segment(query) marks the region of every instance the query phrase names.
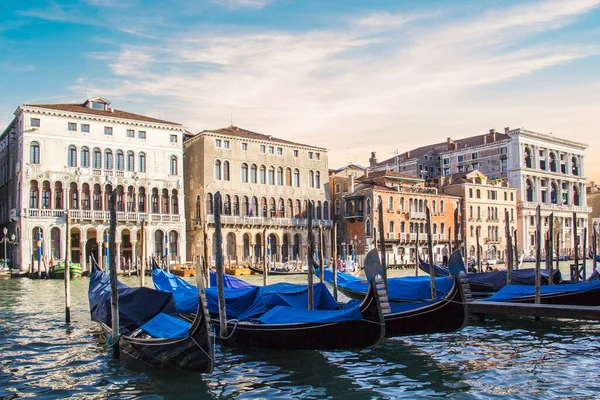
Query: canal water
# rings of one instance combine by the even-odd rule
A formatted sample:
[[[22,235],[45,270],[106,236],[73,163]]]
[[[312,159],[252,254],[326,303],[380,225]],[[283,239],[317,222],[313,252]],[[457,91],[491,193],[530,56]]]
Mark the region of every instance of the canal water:
[[[0,399],[31,397],[46,399],[71,397],[86,398],[141,398],[150,399],[205,398],[299,398],[320,399],[421,398],[444,397],[465,399],[502,398],[597,398],[600,388],[600,323],[580,321],[495,318],[481,322],[473,321],[458,333],[386,339],[374,348],[357,351],[328,352],[312,351],[299,352],[238,349],[217,345],[215,372],[209,375],[156,370],[134,360],[113,360],[98,338],[99,329],[90,320],[87,296],[88,278],[81,278],[72,282],[72,325],[64,325],[63,281],[18,279],[0,280]],[[138,278],[122,278],[125,283],[135,286]],[[255,283],[263,282],[259,275],[246,278]]]

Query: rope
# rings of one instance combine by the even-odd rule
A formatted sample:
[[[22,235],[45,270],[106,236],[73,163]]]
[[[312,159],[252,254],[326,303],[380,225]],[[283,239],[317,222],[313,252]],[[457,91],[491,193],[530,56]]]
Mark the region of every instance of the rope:
[[[239,322],[237,319],[234,319],[226,321],[226,324],[227,326],[230,322],[235,324],[233,328],[231,333],[225,337],[221,336],[220,332],[219,335],[219,336],[222,340],[226,340],[230,339],[233,335],[236,329]]]
[[[113,343],[110,343],[111,339],[113,339],[113,336],[111,332],[107,338],[106,345],[110,348],[111,348],[116,345],[119,341],[119,337],[118,335]]]

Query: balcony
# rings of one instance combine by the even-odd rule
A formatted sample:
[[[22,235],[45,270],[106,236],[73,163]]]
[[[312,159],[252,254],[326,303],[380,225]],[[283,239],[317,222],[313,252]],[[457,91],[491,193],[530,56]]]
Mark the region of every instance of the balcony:
[[[307,227],[307,218],[281,218],[259,217],[235,216],[225,215],[221,215],[221,225],[237,225],[242,226],[246,225],[255,226],[293,227]],[[330,220],[313,220],[313,227],[323,226],[324,227],[332,227],[334,221]],[[214,215],[206,215],[206,222],[209,224],[214,224]]]
[[[526,209],[531,209],[535,210],[538,204],[541,205],[541,211],[555,211],[576,212],[591,213],[593,208],[586,206],[564,205],[543,203],[531,202],[519,202],[517,207],[521,210]]]
[[[440,234],[439,235],[439,241],[445,241],[446,239],[446,235],[442,233]]]
[[[397,239],[396,238],[396,234],[393,232],[389,232],[388,235],[388,239],[393,240]]]
[[[161,214],[151,214],[135,212],[117,212],[117,222],[132,222],[137,223],[143,220],[147,221],[167,223],[174,223],[181,222],[181,215]],[[110,221],[110,211],[79,210],[69,210],[69,214],[73,220],[94,221]],[[65,210],[25,209],[23,215],[33,218],[56,219],[65,218]]]
[[[426,219],[426,213],[424,212],[416,212],[412,211],[410,212],[409,213],[409,219]]]

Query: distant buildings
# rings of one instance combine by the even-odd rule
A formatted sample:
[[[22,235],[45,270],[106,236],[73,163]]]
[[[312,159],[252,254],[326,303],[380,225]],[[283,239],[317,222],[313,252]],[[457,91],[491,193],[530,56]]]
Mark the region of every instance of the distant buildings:
[[[379,219],[377,208],[379,203],[383,203],[383,227],[388,259],[388,264],[406,264],[415,262],[415,245],[418,241],[422,253],[427,253],[425,246],[427,242],[426,227],[426,207],[430,208],[431,214],[433,249],[435,260],[442,261],[441,249],[454,239],[454,212],[459,207],[460,198],[440,193],[434,187],[425,187],[425,180],[390,171],[379,171],[354,179],[353,174],[346,178],[333,174],[330,179],[334,187],[349,188],[343,192],[343,203],[338,201],[340,197],[335,197],[334,216],[336,223],[343,220],[342,234],[338,234],[339,251],[344,255],[355,254],[363,255],[378,243]]]
[[[585,144],[551,135],[538,133],[521,129],[505,129],[504,133],[499,133],[492,129],[486,134],[455,140],[448,138],[447,142],[422,147],[378,163],[372,153],[369,171],[377,171],[386,168],[417,177],[428,178],[468,173],[476,170],[482,172],[489,179],[500,179],[507,180],[509,185],[517,190],[517,224],[519,248],[532,254],[535,246],[535,229],[534,218],[536,207],[540,204],[545,234],[548,228],[548,218],[552,212],[555,219],[553,237],[560,236],[560,254],[570,254],[573,246],[574,231],[580,237],[583,233],[583,228],[588,225],[588,216],[592,209],[587,206],[585,191],[586,183],[585,172],[583,168]],[[573,222],[573,213],[577,214]],[[433,161],[436,165],[428,164]]]
[[[506,258],[506,238],[505,234],[506,222],[505,216],[507,212],[510,232],[511,236],[516,228],[517,208],[517,190],[508,186],[508,182],[500,179],[489,179],[479,171],[473,171],[465,174],[458,173],[440,178],[441,189],[444,193],[460,197],[462,199],[461,220],[463,242],[466,249],[468,258],[476,259],[477,253],[477,242],[481,247],[481,260],[488,261]]]
[[[185,160],[184,164],[186,196],[188,251],[191,257],[204,256],[213,263],[215,254],[214,223],[215,192],[220,191],[222,198],[222,225],[224,254],[227,261],[257,262],[263,259],[263,247],[270,245],[271,259],[282,262],[302,260],[306,257],[307,243],[307,207],[309,201],[315,201],[314,227],[322,226],[325,256],[330,257],[331,218],[329,202],[327,149],[294,142],[232,126],[223,129],[206,130],[188,138],[185,144]],[[315,241],[319,243],[319,235],[315,229]]]
[[[102,264],[104,245],[109,226],[108,194],[116,189],[117,230],[116,234],[117,252],[120,265],[129,259],[134,263],[141,255],[141,220],[146,221],[148,254],[163,258],[168,254],[168,262],[185,261],[185,216],[183,208],[183,158],[182,143],[185,129],[182,125],[111,108],[107,100],[97,97],[78,104],[28,104],[18,107],[13,120],[0,136],[0,223],[17,236],[19,246],[9,246],[9,256],[13,265],[25,268],[38,259],[38,244],[45,262],[64,260],[67,236],[71,243],[71,260],[84,266],[92,259]],[[65,232],[66,211],[71,215],[70,233]]]

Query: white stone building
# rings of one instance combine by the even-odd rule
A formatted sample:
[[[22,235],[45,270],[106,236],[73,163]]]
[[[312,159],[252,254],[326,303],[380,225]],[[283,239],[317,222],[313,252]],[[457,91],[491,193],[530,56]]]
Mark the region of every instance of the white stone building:
[[[167,255],[170,263],[186,261],[183,171],[183,143],[185,128],[180,124],[113,109],[108,101],[99,97],[86,100],[83,104],[27,104],[17,108],[14,118],[0,138],[0,223],[18,237],[19,245],[10,247],[9,254],[13,266],[27,269],[37,257],[38,232],[42,234],[42,254],[45,261],[65,260],[65,226],[67,210],[71,217],[70,233],[72,261],[85,267],[91,258],[102,264],[103,248],[109,226],[108,195],[114,189],[117,193],[117,232],[116,239],[120,265],[131,259],[133,264],[141,255],[141,221],[145,220],[147,229],[147,254],[161,258]]]

